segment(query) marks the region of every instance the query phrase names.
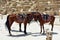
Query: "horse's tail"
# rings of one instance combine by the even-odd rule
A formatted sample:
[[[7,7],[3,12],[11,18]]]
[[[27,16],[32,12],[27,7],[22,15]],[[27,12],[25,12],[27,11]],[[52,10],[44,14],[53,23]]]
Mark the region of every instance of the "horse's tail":
[[[8,14],[7,19],[5,24],[8,29],[9,29],[9,16]]]

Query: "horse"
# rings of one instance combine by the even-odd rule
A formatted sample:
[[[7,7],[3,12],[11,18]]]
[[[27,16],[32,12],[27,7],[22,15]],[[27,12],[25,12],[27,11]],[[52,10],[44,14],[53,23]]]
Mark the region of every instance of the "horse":
[[[8,29],[10,36],[12,36],[11,31],[11,27],[14,21],[18,23],[19,23],[19,31],[21,32],[22,31],[21,28],[21,23],[25,24],[24,25],[24,34],[27,34],[26,29],[27,23],[31,23],[30,22],[33,18],[31,14],[30,13],[28,14],[11,14],[7,16],[7,20],[5,24],[6,24],[6,26]]]
[[[43,19],[43,16],[38,12],[28,12],[28,14],[11,14],[7,16],[7,20],[6,23],[5,23],[8,29],[10,36],[12,35],[11,32],[11,25],[12,25],[14,21],[18,23],[19,23],[19,31],[21,32],[22,31],[21,28],[21,23],[25,24],[24,25],[24,33],[27,34],[26,29],[27,23],[30,23],[34,18],[34,21],[38,21],[37,20],[39,21],[41,30],[40,33],[42,33],[42,27],[43,29],[43,34],[45,32],[44,28],[44,24],[50,22],[50,23],[52,26],[51,30],[53,30],[53,26],[55,18],[54,16],[49,16],[49,20],[48,21]]]
[[[41,29],[40,33],[42,33],[42,28],[43,30],[43,35],[45,33],[44,26],[44,24],[50,22],[49,24],[51,24],[52,28],[51,27],[51,31],[53,31],[53,29],[55,18],[53,15],[49,15],[45,14],[47,15],[37,12],[36,13],[35,15],[34,13],[34,20],[37,21],[38,20],[40,24],[40,29]]]

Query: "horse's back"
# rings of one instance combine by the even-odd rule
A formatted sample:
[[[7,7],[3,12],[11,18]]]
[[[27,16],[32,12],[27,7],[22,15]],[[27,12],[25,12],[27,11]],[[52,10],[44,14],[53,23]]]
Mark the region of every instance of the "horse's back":
[[[44,20],[47,20],[51,17],[47,14],[43,14],[42,16]]]
[[[44,14],[42,16],[42,20],[45,22],[55,21],[54,20],[52,20],[56,18],[52,15]]]

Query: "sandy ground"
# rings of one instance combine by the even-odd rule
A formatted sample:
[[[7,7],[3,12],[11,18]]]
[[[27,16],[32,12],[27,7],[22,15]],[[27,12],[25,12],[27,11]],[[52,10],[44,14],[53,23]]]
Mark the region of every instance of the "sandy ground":
[[[18,28],[19,30],[19,24],[15,22],[13,24],[11,29],[13,30],[11,32],[13,36],[9,36],[8,30],[7,29],[5,25],[7,15],[6,17],[6,14],[3,18],[2,20],[0,16],[0,40],[46,40],[46,35],[40,34],[40,29],[39,22],[33,22],[27,25],[27,33],[29,34],[25,35],[24,34],[23,32],[19,32]],[[54,28],[52,35],[53,33],[52,40],[60,40],[60,27],[59,23],[60,23],[58,18],[56,18],[55,21],[54,25],[55,23]],[[51,25],[45,24],[44,26],[46,30],[48,27],[49,31],[51,29]],[[24,29],[24,25],[22,23],[22,31]],[[57,25],[56,26],[56,24],[57,24]]]

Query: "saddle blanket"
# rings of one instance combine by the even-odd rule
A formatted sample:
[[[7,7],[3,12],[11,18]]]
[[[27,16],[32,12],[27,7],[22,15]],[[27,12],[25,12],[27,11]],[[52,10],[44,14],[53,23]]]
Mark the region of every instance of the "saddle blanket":
[[[19,19],[24,20],[24,19],[26,15],[27,14],[18,14],[19,18]]]
[[[44,21],[45,20],[46,21],[50,19],[49,15],[48,14],[43,14],[42,16]]]

